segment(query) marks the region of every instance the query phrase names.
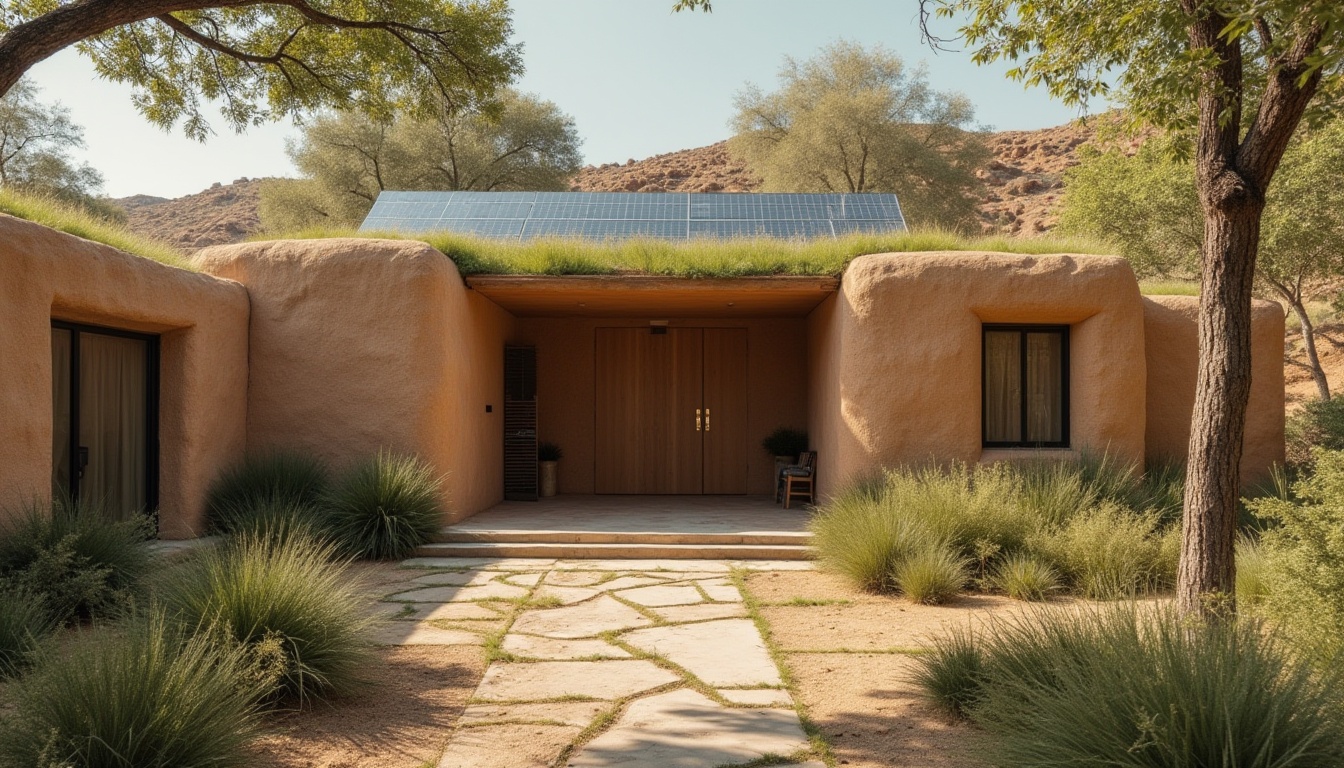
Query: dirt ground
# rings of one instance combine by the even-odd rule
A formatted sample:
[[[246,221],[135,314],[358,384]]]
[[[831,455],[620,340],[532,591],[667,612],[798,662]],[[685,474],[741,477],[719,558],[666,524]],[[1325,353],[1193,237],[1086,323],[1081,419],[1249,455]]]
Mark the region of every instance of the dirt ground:
[[[746,581],[796,682],[796,692],[812,721],[823,732],[839,764],[859,768],[971,768],[982,764],[968,756],[978,734],[970,727],[952,722],[927,704],[910,680],[914,657],[937,635],[950,629],[1017,615],[1036,608],[1000,596],[967,595],[943,606],[918,606],[898,597],[873,595],[856,590],[836,576],[822,572],[768,572],[751,574]],[[1051,603],[1048,610],[1064,609],[1078,603],[1063,601]]]

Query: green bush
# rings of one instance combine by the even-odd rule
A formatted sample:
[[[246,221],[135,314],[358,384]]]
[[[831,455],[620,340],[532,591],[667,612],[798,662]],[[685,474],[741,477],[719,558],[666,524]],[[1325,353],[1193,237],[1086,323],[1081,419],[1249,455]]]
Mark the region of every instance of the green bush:
[[[185,637],[159,616],[136,619],[129,624],[81,631],[57,654],[50,655],[29,675],[15,683],[9,693],[16,710],[0,727],[0,765],[9,768],[57,767],[102,768],[227,768],[251,763],[243,748],[258,734],[257,689],[250,682],[249,661],[239,648],[205,636]]]
[[[417,547],[429,541],[442,525],[444,514],[439,502],[440,482],[429,465],[418,458],[381,452],[377,456],[355,467],[339,478],[323,501],[328,531],[346,554],[367,559],[395,559],[407,556]]]
[[[1026,555],[1018,554],[1002,560],[995,570],[991,579],[991,584],[1012,598],[1025,601],[1041,601],[1061,586],[1058,572],[1048,564]]]
[[[48,505],[29,504],[0,526],[0,584],[7,590],[25,591],[39,597],[54,622],[69,623],[109,614],[129,601],[134,588],[152,568],[153,558],[146,540],[153,533],[149,518],[139,517],[125,521],[114,521],[100,509],[88,503],[57,500]]]
[[[905,597],[915,603],[931,605],[943,603],[956,596],[969,580],[968,561],[954,554],[945,544],[933,544],[917,548],[895,564],[891,571],[891,582]]]
[[[788,457],[795,459],[809,448],[809,437],[807,431],[784,427],[779,427],[762,440],[761,444],[764,450],[772,456]]]
[[[284,542],[244,535],[198,556],[162,577],[157,593],[170,615],[198,633],[224,633],[245,647],[256,664],[265,667],[273,685],[270,698],[304,703],[310,699],[343,694],[357,689],[365,679],[370,654],[366,631],[370,624],[364,613],[365,601],[345,564],[333,561],[334,547],[295,535]]]
[[[55,628],[54,624],[40,595],[34,595],[25,589],[0,589],[0,679],[15,675],[29,664]]]
[[[1175,574],[1158,529],[1158,516],[1152,512],[1137,514],[1111,503],[1103,503],[1078,516],[1062,527],[1045,532],[1032,541],[1030,549],[1060,570],[1076,591],[1084,597],[1107,600],[1130,597],[1173,583]]]
[[[1286,458],[1288,466],[1297,472],[1309,472],[1315,461],[1315,450],[1320,449],[1332,451],[1344,450],[1344,395],[1337,395],[1328,400],[1313,399],[1306,402],[1300,410],[1287,419],[1285,432],[1286,442]]]
[[[880,591],[891,587],[891,575],[895,566],[917,548],[932,540],[926,527],[893,509],[890,503],[877,497],[873,485],[857,484],[839,494],[815,514],[810,524],[816,550],[824,566],[843,575],[860,588],[873,591]]]
[[[1032,614],[1016,622],[1000,624],[970,643],[943,643],[918,660],[917,680],[936,704],[967,715],[987,733],[988,763],[1005,768],[1051,765],[1150,766],[1154,768],[1333,766],[1344,763],[1344,721],[1332,680],[1320,676],[1279,641],[1272,631],[1256,623],[1194,624],[1170,611],[1120,607],[1096,612]]]
[[[1235,559],[1236,566],[1235,581],[1235,593],[1238,604],[1245,606],[1255,606],[1264,602],[1270,595],[1269,574],[1270,562],[1265,548],[1255,540],[1241,537],[1236,544]]]
[[[316,519],[317,504],[329,485],[329,471],[323,462],[310,454],[282,451],[273,451],[249,456],[223,471],[210,486],[206,499],[207,521],[211,530],[223,533],[254,531],[270,517],[279,512]]]
[[[1263,533],[1262,544],[1268,557],[1266,611],[1296,639],[1314,650],[1333,656],[1344,653],[1344,451],[1315,450],[1314,455],[1315,474],[1293,483],[1293,500],[1269,497],[1248,502],[1253,512],[1278,524]]]

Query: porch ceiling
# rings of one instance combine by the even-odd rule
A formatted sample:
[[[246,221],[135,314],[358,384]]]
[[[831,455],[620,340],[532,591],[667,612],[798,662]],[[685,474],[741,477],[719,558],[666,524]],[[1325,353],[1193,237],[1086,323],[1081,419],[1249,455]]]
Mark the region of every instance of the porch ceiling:
[[[804,316],[838,289],[840,279],[828,277],[773,276],[718,279],[698,279],[631,275],[611,276],[504,276],[475,276],[465,279],[468,286],[516,316],[525,317],[693,317],[730,318]]]

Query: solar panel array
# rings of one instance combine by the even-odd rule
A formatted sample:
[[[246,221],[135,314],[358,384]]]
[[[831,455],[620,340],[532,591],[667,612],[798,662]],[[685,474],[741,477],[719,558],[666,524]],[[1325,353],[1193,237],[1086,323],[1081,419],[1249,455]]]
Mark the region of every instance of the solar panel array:
[[[907,228],[895,194],[697,193],[478,192],[411,192],[383,191],[361,226],[361,231],[386,231],[410,234],[449,232],[492,238],[525,240],[544,237],[573,237],[593,240],[624,239],[636,237],[676,240],[699,238],[767,237],[793,239],[837,237],[853,233],[892,232]]]

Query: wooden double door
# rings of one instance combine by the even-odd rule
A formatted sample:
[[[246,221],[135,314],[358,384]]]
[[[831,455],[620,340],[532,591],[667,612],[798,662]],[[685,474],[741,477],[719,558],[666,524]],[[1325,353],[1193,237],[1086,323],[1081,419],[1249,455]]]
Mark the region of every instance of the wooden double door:
[[[596,332],[596,492],[606,494],[745,494],[747,490],[747,330],[742,328],[599,328]]]

